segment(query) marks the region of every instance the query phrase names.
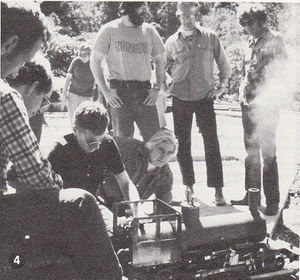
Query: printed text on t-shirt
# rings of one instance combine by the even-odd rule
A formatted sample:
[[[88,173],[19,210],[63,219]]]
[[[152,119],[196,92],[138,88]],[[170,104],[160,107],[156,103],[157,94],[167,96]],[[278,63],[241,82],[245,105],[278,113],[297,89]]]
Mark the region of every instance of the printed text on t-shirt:
[[[148,53],[148,46],[147,42],[133,43],[122,41],[117,41],[117,51],[127,52],[132,53],[138,54],[143,53]]]

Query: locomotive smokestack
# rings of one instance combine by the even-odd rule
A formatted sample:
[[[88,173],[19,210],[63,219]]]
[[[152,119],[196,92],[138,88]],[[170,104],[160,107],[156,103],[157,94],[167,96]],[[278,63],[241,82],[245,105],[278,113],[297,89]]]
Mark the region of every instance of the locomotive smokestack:
[[[260,190],[257,188],[251,188],[249,189],[248,190],[248,201],[249,209],[254,219],[255,220],[260,219],[260,220],[262,219],[259,212],[258,211],[258,207],[260,203]]]
[[[199,217],[200,215],[200,209],[199,205],[195,204],[191,205],[187,203],[183,203],[181,204],[182,218],[184,223],[186,227],[187,228],[201,225]]]

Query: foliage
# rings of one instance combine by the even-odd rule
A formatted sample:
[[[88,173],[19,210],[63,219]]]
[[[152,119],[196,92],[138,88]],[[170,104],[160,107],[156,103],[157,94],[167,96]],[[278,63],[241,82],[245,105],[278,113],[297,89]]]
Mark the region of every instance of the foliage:
[[[79,44],[85,41],[92,41],[103,24],[114,19],[118,18],[118,9],[120,2],[116,2],[108,1],[104,2],[96,1],[46,1],[44,9],[48,11],[47,15],[51,14],[50,19],[54,28],[54,35],[50,43],[47,53],[56,76],[65,75],[66,72]],[[226,90],[226,94],[237,96],[241,75],[242,50],[247,39],[243,33],[238,21],[236,13],[239,3],[237,2],[199,2],[200,6],[200,14],[198,19],[203,26],[208,27],[215,31],[219,37],[228,57],[233,70]],[[149,2],[149,11],[147,19],[158,31],[164,41],[179,28],[179,22],[175,14],[176,10],[177,2]],[[269,24],[273,29],[281,31],[289,30],[287,24],[292,9],[288,9],[289,5],[285,3],[267,3],[263,3],[268,11],[269,20]]]

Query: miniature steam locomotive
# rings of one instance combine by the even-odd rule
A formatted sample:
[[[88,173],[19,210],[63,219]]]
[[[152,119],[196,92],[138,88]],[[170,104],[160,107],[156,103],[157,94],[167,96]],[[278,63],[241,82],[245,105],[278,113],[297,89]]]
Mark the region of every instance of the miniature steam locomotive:
[[[204,279],[247,279],[251,280],[260,279],[296,279],[297,269],[287,269],[285,264],[296,263],[299,257],[297,252],[289,247],[280,246],[275,249],[271,241],[266,238],[266,223],[260,216],[256,207],[249,207],[251,211],[199,218],[199,208],[183,206],[181,212],[159,200],[146,200],[148,201],[124,202],[115,204],[114,209],[112,242],[123,267],[124,274],[128,279],[145,280],[157,280],[174,279],[181,280]],[[69,280],[78,279],[78,275],[69,256],[64,255],[55,251],[55,240],[47,240],[47,232],[41,231],[39,224],[33,227],[31,222],[38,216],[37,210],[28,215],[13,212],[7,213],[5,209],[13,209],[13,207],[5,207],[12,201],[8,197],[1,199],[0,216],[0,280],[64,279]],[[121,227],[118,215],[120,206],[126,204],[137,210],[143,205],[150,204],[151,214],[146,217],[134,217]]]
[[[296,279],[297,269],[285,269],[285,264],[297,261],[298,257],[296,250],[289,247],[285,248],[273,248],[273,240],[266,239],[266,223],[260,216],[256,206],[250,206],[250,211],[231,214],[203,217],[199,218],[199,211],[198,207],[182,206],[181,213],[158,199],[149,201],[123,202],[119,205],[126,203],[137,209],[141,204],[150,203],[153,214],[147,217],[133,218],[129,224],[118,226],[118,203],[114,207],[114,234],[112,240],[123,268],[125,276],[131,279],[163,280],[168,279],[186,280],[199,279],[273,279]]]

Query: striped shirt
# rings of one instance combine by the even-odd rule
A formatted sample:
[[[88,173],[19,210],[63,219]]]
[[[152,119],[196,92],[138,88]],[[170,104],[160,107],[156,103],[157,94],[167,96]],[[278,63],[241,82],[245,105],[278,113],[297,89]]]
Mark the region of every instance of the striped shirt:
[[[4,80],[0,79],[0,183],[1,185],[5,184],[6,169],[9,159],[14,165],[18,176],[19,184],[29,189],[37,189],[56,188],[62,184],[60,177],[55,174],[51,169],[51,166],[48,160],[43,158],[36,138],[30,127],[29,122],[28,115],[21,95],[7,84]]]

